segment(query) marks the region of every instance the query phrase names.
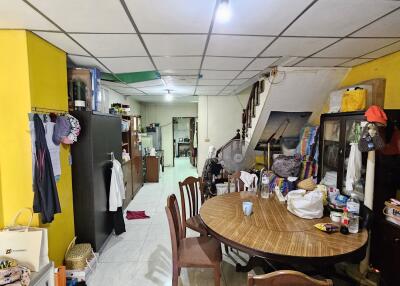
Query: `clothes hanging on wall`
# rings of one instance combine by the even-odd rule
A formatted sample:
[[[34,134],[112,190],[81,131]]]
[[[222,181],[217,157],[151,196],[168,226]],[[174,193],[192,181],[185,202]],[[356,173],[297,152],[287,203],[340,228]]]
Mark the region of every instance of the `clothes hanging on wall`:
[[[45,134],[46,141],[49,151],[54,175],[57,179],[61,175],[60,152],[60,146],[55,144],[52,139],[54,131],[55,123],[49,121],[43,123]],[[32,147],[32,169],[33,175],[35,168],[35,161],[36,151],[35,142],[36,138],[35,133],[34,123],[32,120],[30,123],[30,128]],[[41,116],[46,116],[45,114]]]
[[[351,147],[349,156],[347,169],[345,186],[346,190],[350,192],[353,191],[353,187],[361,177],[362,161],[362,157],[361,153],[358,148],[358,143],[356,142],[352,142],[351,144],[350,142]]]
[[[36,150],[35,159],[34,186],[34,195],[33,208],[35,213],[41,213],[42,223],[51,223],[54,219],[54,214],[61,213],[61,209],[55,180],[51,160],[50,153],[46,141],[46,135],[43,123],[38,114],[34,114],[33,118],[35,135],[35,146]]]

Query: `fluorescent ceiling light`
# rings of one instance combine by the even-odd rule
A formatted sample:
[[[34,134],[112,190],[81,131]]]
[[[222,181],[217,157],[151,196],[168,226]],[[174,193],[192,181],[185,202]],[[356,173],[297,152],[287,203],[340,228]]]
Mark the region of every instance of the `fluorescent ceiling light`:
[[[216,18],[218,22],[225,23],[229,21],[231,19],[232,13],[230,5],[229,0],[220,0],[220,2],[219,2],[216,14]]]
[[[166,93],[165,99],[167,102],[171,102],[173,100],[173,96],[170,92],[170,90],[167,90],[167,95]]]

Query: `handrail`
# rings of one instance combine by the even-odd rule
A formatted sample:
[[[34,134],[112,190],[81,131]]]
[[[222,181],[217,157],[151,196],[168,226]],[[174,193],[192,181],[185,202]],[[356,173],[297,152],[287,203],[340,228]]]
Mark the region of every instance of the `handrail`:
[[[243,109],[242,118],[242,137],[243,141],[247,136],[248,138],[248,129],[252,127],[252,120],[256,115],[256,106],[258,106],[260,102],[260,82],[257,81],[257,82],[253,84],[249,98],[245,109]]]

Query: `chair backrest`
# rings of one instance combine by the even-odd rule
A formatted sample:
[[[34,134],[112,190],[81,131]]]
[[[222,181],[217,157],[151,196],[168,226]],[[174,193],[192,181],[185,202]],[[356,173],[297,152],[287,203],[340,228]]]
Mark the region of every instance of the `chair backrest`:
[[[191,176],[186,178],[183,182],[179,182],[180,193],[181,199],[182,215],[182,219],[185,220],[187,219],[186,214],[186,202],[185,198],[186,196],[189,206],[189,217],[193,217],[199,213],[199,207],[200,209],[199,201],[200,199],[201,204],[204,203],[204,199],[202,181],[200,177],[196,178]]]
[[[236,171],[231,175],[228,176],[228,180],[230,184],[228,185],[229,187],[229,192],[235,192],[248,191],[248,189],[245,185],[243,181],[240,179],[241,173],[240,171]],[[253,183],[253,187],[257,187],[255,184],[254,180]],[[232,184],[234,186],[233,190],[230,189],[231,187]]]
[[[178,251],[180,242],[183,238],[182,223],[179,210],[179,207],[176,196],[173,194],[168,197],[167,202],[167,206],[165,207],[169,225],[170,231],[172,251],[173,260],[176,261],[178,260]]]
[[[248,278],[248,286],[294,286],[292,285],[301,286],[333,286],[333,282],[329,279],[325,280],[317,280],[308,276],[303,273],[295,271],[289,270],[280,270],[282,271],[277,271],[263,275],[254,276],[249,273]]]

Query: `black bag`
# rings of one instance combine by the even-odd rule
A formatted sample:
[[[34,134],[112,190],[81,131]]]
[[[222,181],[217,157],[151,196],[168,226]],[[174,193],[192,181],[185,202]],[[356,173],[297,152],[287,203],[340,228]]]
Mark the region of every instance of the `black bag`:
[[[274,161],[272,167],[272,171],[278,176],[286,178],[291,176],[296,177],[299,175],[301,164],[302,163],[301,156],[296,155],[292,156],[279,155]]]
[[[384,148],[385,144],[383,140],[378,131],[377,126],[373,123],[368,123],[364,128],[362,132],[360,140],[358,144],[358,147],[361,152],[366,152],[370,151],[377,150]]]

